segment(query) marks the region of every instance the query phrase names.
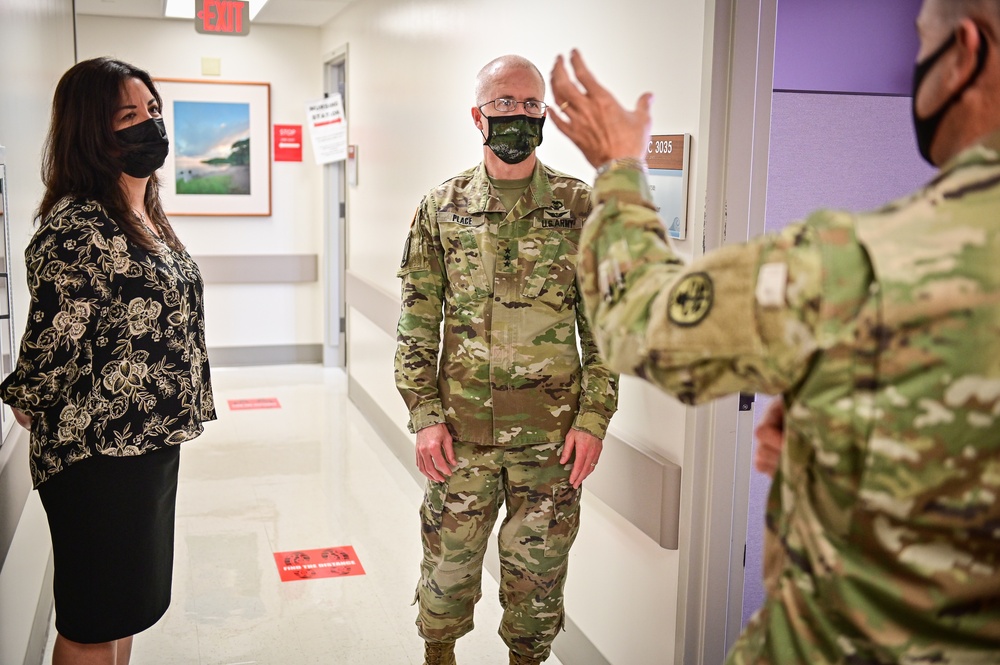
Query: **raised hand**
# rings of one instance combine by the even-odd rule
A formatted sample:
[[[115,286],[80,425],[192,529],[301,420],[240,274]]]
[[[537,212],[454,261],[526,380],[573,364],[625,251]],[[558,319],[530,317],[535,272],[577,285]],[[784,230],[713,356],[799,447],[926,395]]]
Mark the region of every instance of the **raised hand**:
[[[651,92],[641,95],[633,112],[626,109],[595,79],[576,49],[571,52],[570,59],[576,81],[571,80],[562,55],[558,56],[551,73],[551,85],[556,104],[549,107],[548,115],[560,130],[577,145],[591,164],[596,167],[614,159],[631,158],[644,161],[651,131]]]

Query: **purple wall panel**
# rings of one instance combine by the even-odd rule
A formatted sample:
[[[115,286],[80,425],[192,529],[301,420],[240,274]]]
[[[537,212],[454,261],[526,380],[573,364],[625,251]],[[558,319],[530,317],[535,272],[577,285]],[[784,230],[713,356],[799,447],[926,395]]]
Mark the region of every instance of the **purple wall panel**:
[[[919,157],[911,117],[911,98],[825,94],[774,93],[772,105],[766,208],[766,229],[773,232],[819,208],[872,209],[913,190],[932,177],[935,170]]]
[[[820,208],[834,208],[861,211],[877,208],[918,188],[937,172],[918,155],[911,119],[909,97],[803,93],[774,93],[772,102],[765,226],[766,232],[774,232]],[[761,577],[763,546],[764,511],[771,480],[753,471],[751,478],[744,592],[744,623],[762,604],[765,596]],[[765,397],[755,404],[755,417],[762,413],[767,401]]]
[[[778,0],[775,56],[774,89],[787,90],[911,95],[913,65],[919,46],[914,25],[922,0]]]

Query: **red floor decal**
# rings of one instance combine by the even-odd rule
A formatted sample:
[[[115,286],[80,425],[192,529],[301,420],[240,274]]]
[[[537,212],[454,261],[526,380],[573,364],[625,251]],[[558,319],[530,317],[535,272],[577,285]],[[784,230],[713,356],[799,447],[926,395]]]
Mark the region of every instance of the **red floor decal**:
[[[243,399],[232,399],[228,400],[228,406],[231,411],[243,410],[266,409],[282,408],[277,398],[269,397],[267,398]]]
[[[273,553],[282,582],[342,577],[366,574],[352,546],[343,546],[318,549],[289,551]]]

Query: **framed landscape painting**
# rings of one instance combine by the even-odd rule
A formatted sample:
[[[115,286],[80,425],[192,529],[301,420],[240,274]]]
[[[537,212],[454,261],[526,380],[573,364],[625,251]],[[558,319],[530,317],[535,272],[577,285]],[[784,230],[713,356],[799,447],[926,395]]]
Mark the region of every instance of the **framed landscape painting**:
[[[167,215],[269,216],[271,212],[270,157],[270,85],[266,83],[211,81],[176,79],[154,79],[163,101],[162,113],[170,142],[170,152],[160,172],[161,197]]]

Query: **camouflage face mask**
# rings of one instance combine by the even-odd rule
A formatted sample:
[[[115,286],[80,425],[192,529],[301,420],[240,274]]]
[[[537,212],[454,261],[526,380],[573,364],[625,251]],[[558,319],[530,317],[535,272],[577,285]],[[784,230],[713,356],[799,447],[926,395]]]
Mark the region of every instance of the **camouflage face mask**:
[[[485,116],[489,127],[488,135],[484,143],[503,161],[508,164],[517,164],[527,159],[537,146],[542,143],[542,128],[545,117],[533,117],[524,115],[514,116]]]

